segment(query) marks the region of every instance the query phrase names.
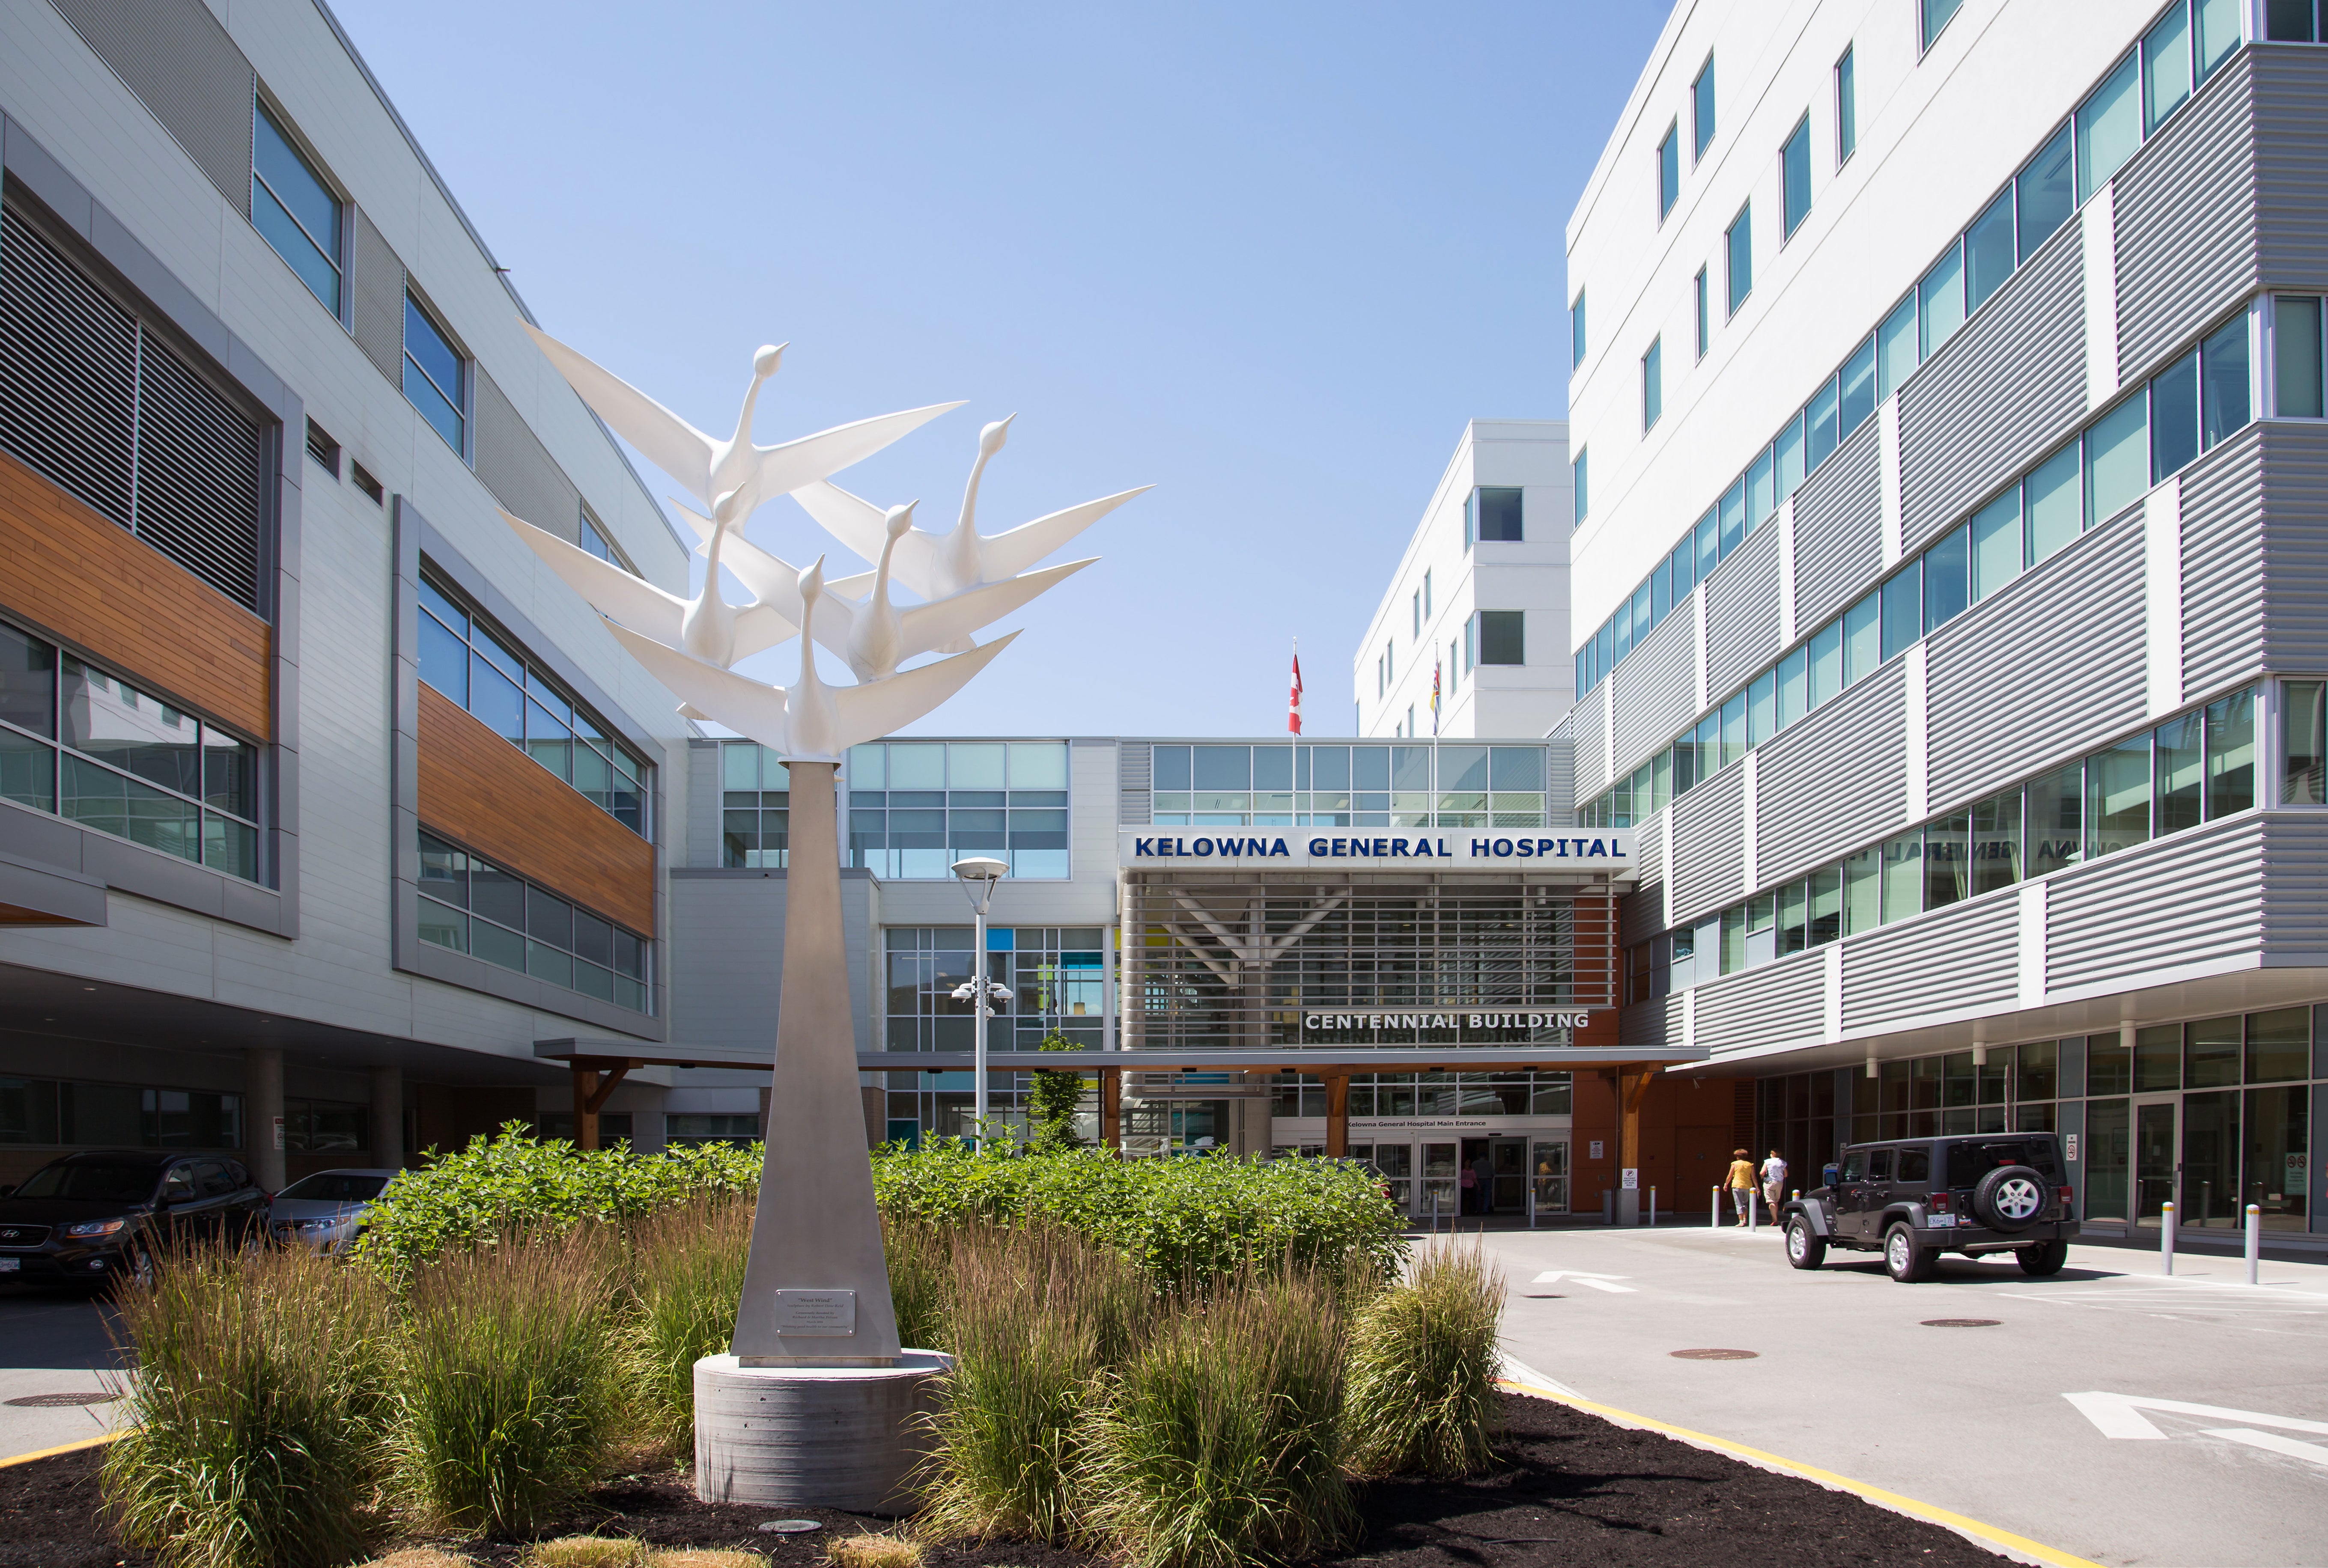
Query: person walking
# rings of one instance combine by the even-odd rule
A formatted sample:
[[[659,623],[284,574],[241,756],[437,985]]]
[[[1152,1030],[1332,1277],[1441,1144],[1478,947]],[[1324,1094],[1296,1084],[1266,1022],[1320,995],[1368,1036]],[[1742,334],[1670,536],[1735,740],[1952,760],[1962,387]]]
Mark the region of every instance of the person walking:
[[[1733,1150],[1733,1160],[1729,1169],[1727,1181],[1736,1215],[1735,1224],[1741,1228],[1748,1227],[1750,1218],[1750,1207],[1752,1201],[1756,1173],[1746,1149],[1740,1148]]]
[[[1470,1175],[1478,1195],[1478,1213],[1483,1215],[1493,1214],[1492,1165],[1488,1155],[1483,1151],[1474,1158],[1470,1169]]]
[[[1464,1166],[1459,1175],[1459,1212],[1469,1215],[1479,1213],[1480,1194],[1478,1190],[1477,1171],[1475,1166]]]
[[[1779,1214],[1785,1194],[1788,1168],[1783,1157],[1774,1148],[1760,1169],[1764,1198],[1775,1220]]]

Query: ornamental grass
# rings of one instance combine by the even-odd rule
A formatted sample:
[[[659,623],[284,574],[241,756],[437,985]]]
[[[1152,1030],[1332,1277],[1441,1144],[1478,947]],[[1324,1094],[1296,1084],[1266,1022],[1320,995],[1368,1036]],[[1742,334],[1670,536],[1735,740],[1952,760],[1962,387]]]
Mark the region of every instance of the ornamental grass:
[[[1488,1463],[1499,1404],[1494,1386],[1505,1283],[1476,1238],[1469,1246],[1441,1245],[1421,1254],[1403,1281],[1392,1285],[1358,1311],[1353,1327],[1343,1423],[1349,1439],[1347,1462],[1360,1475],[1418,1474],[1451,1479],[1476,1473]]]
[[[138,1366],[127,1427],[103,1460],[100,1485],[126,1542],[152,1548],[164,1568],[298,1568],[347,1561],[372,1532],[389,1323],[388,1294],[376,1280],[300,1249],[233,1253],[175,1249],[158,1258],[152,1281],[119,1296],[120,1331]]]
[[[627,1238],[634,1308],[625,1329],[627,1359],[642,1425],[667,1451],[690,1456],[693,1451],[693,1369],[698,1359],[728,1352],[732,1341],[748,1253],[753,1215],[750,1202],[730,1197],[699,1197],[683,1205],[658,1212],[632,1225]]]

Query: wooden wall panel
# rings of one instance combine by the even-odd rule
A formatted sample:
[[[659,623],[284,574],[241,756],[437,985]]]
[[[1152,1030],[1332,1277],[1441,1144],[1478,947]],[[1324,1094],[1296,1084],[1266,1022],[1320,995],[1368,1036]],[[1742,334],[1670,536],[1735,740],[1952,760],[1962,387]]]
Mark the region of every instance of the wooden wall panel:
[[[654,933],[654,848],[442,694],[424,682],[419,688],[418,754],[419,822],[594,911],[651,938]]]
[[[0,606],[12,610],[181,706],[202,713],[261,741],[273,739],[269,688],[271,630],[265,621],[228,599],[185,569],[5,453],[0,455]]]

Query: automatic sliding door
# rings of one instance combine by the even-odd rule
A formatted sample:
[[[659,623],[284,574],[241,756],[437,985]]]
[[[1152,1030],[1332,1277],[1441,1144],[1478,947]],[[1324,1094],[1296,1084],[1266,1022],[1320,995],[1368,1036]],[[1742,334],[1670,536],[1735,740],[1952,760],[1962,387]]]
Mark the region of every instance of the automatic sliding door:
[[[2176,1126],[2178,1105],[2174,1099],[2136,1102],[2133,1107],[2134,1219],[2137,1225],[2155,1227],[2161,1224],[2163,1206],[2175,1200],[2180,1146]]]
[[[2238,1228],[2243,1225],[2239,1182],[2239,1095],[2236,1091],[2187,1094],[2183,1101],[2182,1141],[2182,1199],[2177,1224],[2219,1228]]]

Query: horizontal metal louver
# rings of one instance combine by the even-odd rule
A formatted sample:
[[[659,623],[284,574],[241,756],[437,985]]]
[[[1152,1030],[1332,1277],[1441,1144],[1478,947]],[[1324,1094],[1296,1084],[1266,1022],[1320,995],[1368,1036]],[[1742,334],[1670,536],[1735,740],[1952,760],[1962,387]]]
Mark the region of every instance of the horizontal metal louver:
[[[1119,825],[1145,826],[1150,820],[1150,793],[1152,777],[1152,746],[1127,742],[1119,746]]]
[[[141,331],[136,527],[139,536],[245,607],[258,608],[258,489],[260,452],[258,430],[152,336]]]
[[[359,346],[385,378],[400,387],[403,320],[406,275],[399,258],[361,209],[356,208],[351,278],[351,330]]]
[[[199,0],[54,0],[61,14],[168,130],[242,217],[250,215],[254,71],[211,7]]]
[[[9,211],[0,211],[0,446],[116,522],[129,527],[133,517],[136,326],[134,319],[80,274],[48,241]]]

